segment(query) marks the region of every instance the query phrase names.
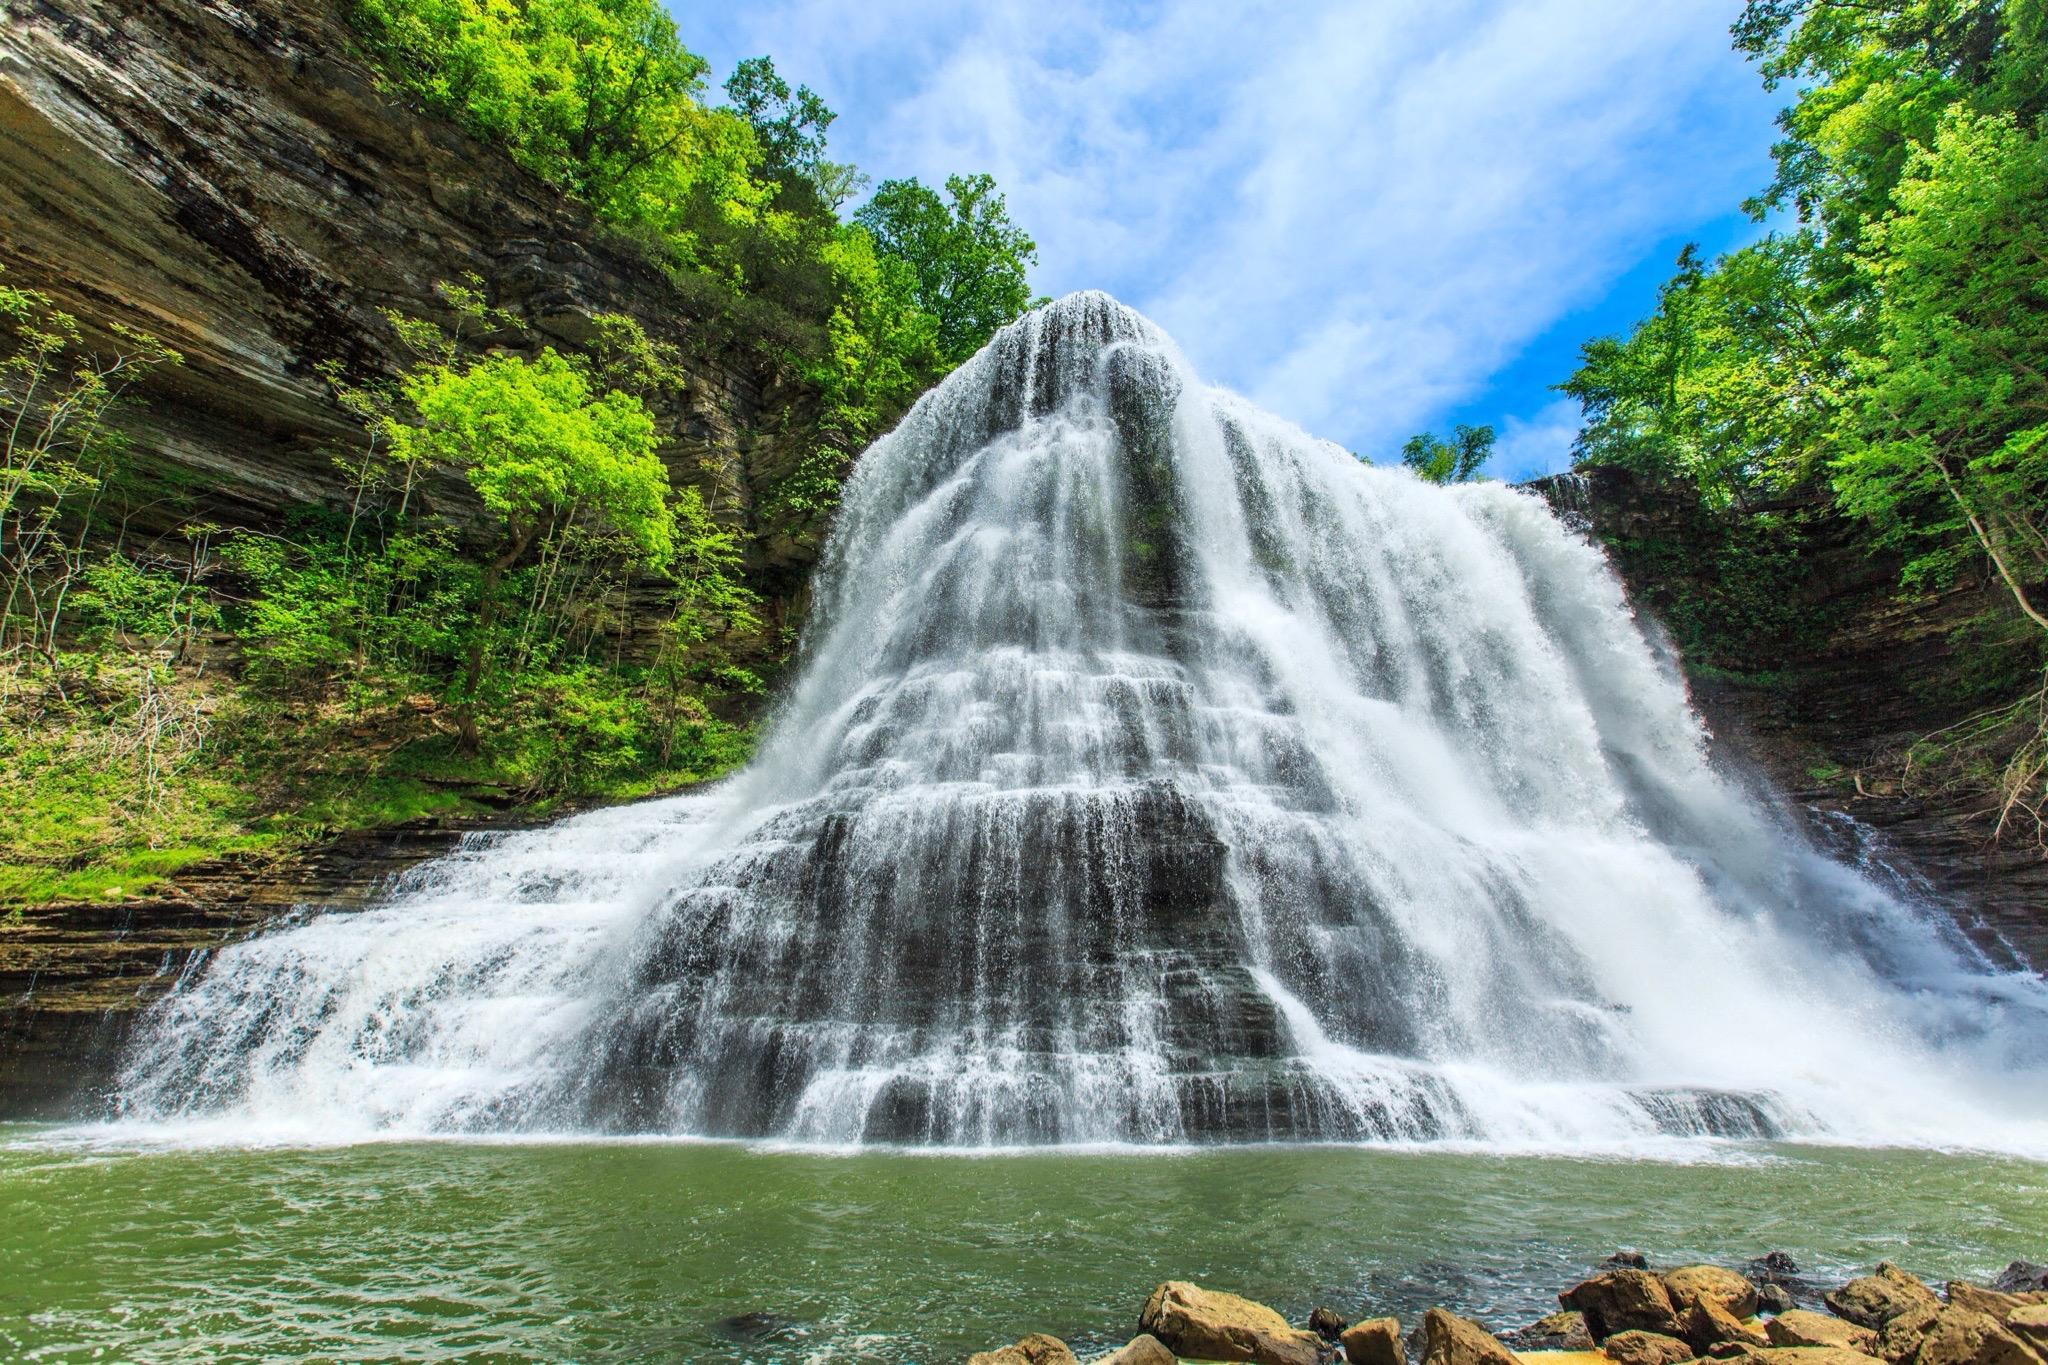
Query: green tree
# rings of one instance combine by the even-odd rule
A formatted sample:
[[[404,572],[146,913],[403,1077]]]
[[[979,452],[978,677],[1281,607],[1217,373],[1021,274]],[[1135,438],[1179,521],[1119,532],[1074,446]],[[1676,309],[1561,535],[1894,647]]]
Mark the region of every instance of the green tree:
[[[497,540],[484,564],[478,609],[461,685],[459,718],[465,746],[477,744],[476,707],[487,653],[501,612],[504,576],[542,535],[578,524],[615,534],[634,559],[651,569],[664,566],[674,549],[666,472],[656,455],[653,421],[639,401],[616,391],[594,396],[580,369],[548,348],[533,360],[507,355],[490,356],[462,368],[431,364],[407,377],[403,387],[418,423],[388,419],[385,435],[398,457],[460,468],[497,526]]]
[[[828,130],[837,116],[807,85],[793,88],[777,73],[769,56],[742,59],[724,85],[732,108],[753,130],[767,170],[783,184],[785,194],[812,195],[819,211],[833,213],[867,183],[854,166],[827,159]]]
[[[855,217],[872,234],[881,253],[907,262],[913,274],[916,305],[937,320],[939,352],[946,365],[956,365],[977,351],[997,329],[1021,315],[1031,304],[1027,270],[1036,262],[1036,242],[1010,221],[1005,201],[990,175],[948,176],[945,198],[914,179],[884,181]]]
[[[1402,463],[1424,480],[1438,484],[1462,483],[1474,479],[1492,454],[1496,439],[1496,430],[1491,424],[1476,426],[1459,424],[1448,441],[1429,433],[1421,433],[1410,438],[1402,447]]]

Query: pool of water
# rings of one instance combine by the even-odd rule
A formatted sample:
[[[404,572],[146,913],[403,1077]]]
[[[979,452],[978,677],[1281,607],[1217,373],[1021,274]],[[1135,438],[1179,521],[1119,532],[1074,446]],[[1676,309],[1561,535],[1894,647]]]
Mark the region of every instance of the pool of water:
[[[1155,1282],[1182,1277],[1259,1297],[1299,1320],[1313,1304],[1406,1315],[1438,1301],[1505,1329],[1548,1311],[1553,1295],[1618,1245],[1642,1247],[1658,1264],[1700,1259],[1737,1263],[1771,1249],[1787,1250],[1819,1278],[1837,1280],[1886,1256],[1930,1276],[1987,1276],[2012,1258],[2048,1259],[2048,1165],[2001,1157],[1774,1146],[1680,1148],[1651,1161],[1329,1147],[964,1156],[872,1151],[849,1155],[668,1142],[406,1142],[316,1148],[165,1145],[67,1130],[0,1126],[0,1360],[516,1360],[949,1363],[1032,1330],[1052,1331],[1087,1349],[1125,1340]]]

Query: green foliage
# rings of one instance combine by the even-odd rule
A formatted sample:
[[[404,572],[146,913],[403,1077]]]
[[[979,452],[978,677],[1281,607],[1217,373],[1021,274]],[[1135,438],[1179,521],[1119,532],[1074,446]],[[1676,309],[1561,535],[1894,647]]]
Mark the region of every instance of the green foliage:
[[[855,219],[872,233],[880,252],[910,265],[917,307],[937,320],[939,352],[946,364],[958,364],[977,350],[997,328],[1020,315],[1031,303],[1026,271],[1036,260],[1036,243],[1009,220],[1005,201],[990,175],[948,176],[945,199],[914,179],[884,181]]]
[[[865,185],[866,179],[854,166],[832,162],[826,157],[829,127],[837,117],[808,86],[791,87],[775,70],[772,59],[764,56],[742,60],[724,85],[734,111],[752,128],[767,171],[776,178],[784,196],[807,198],[833,212]]]
[[[1741,505],[1785,494],[1811,479],[1826,457],[1838,401],[1845,327],[1854,325],[1821,305],[1808,275],[1815,243],[1810,231],[1769,238],[1706,266],[1690,246],[1679,256],[1679,272],[1660,289],[1658,308],[1625,339],[1599,338],[1583,346],[1580,369],[1559,388],[1580,401],[1585,421],[1574,448],[1580,461],[1687,479],[1712,506]]]
[[[69,601],[89,558],[86,535],[100,497],[125,445],[116,420],[131,385],[153,368],[180,362],[178,354],[152,336],[120,326],[111,329],[111,350],[90,347],[76,318],[57,308],[46,293],[0,284],[0,661],[1,697],[11,693],[29,671],[54,664]]]
[[[1587,418],[1577,446],[1580,459],[1690,480],[1709,504],[1754,507],[1819,486],[1901,555],[1907,584],[1942,584],[1964,569],[1988,569],[2007,594],[2017,621],[2036,632],[2026,696],[1969,731],[1969,744],[2004,745],[2001,829],[2017,811],[2048,818],[2048,683],[2039,666],[2048,649],[2048,378],[2048,152],[2041,141],[2048,102],[2048,4],[2041,0],[1750,0],[1733,30],[1737,46],[1758,60],[1766,82],[1798,89],[1782,118],[1774,181],[1749,207],[1758,217],[1790,208],[1798,223],[1707,266],[1689,248],[1653,313],[1627,337],[1593,340],[1564,390],[1581,400]],[[1968,647],[1959,672],[1983,673]]]
[[[1495,428],[1490,425],[1473,426],[1461,424],[1454,428],[1451,439],[1446,441],[1429,432],[1410,437],[1402,449],[1402,463],[1424,480],[1438,484],[1461,483],[1473,480],[1492,454],[1496,438]]]
[[[409,373],[401,388],[416,415],[413,420],[385,419],[384,432],[395,459],[458,468],[504,530],[499,558],[516,558],[542,530],[584,521],[618,536],[647,568],[660,567],[672,551],[665,470],[656,456],[653,420],[639,400],[616,390],[595,396],[580,369],[547,347],[535,359],[495,354],[460,369],[434,364]]]
[[[755,345],[772,339],[822,392],[821,424],[813,454],[769,502],[802,525],[832,508],[847,456],[1030,302],[1024,272],[1035,256],[1031,240],[1009,222],[1002,198],[987,175],[948,180],[951,208],[913,181],[886,183],[856,224],[841,224],[837,212],[867,181],[854,167],[829,160],[827,137],[835,115],[809,87],[791,87],[766,56],[742,61],[726,83],[728,108],[703,105],[705,63],[681,45],[674,23],[655,0],[353,0],[357,27],[368,53],[388,77],[479,135],[503,144],[526,169],[588,202],[601,218],[651,245],[687,289],[721,315],[728,330]]]
[[[2044,516],[2048,509],[2048,239],[2048,146],[2007,116],[1977,116],[1957,108],[1944,119],[1931,145],[1914,150],[1896,192],[1897,210],[1868,230],[1861,263],[1875,298],[1872,345],[1859,357],[1835,480],[1845,505],[1869,518],[1889,540],[1909,550],[1908,579],[1946,579],[1964,559],[1986,553],[2022,600],[2048,571]]]

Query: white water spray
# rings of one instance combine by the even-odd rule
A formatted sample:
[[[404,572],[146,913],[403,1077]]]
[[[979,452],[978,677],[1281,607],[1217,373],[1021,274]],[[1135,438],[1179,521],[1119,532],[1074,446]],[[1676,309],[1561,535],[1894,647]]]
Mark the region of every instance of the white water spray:
[[[418,871],[378,909],[315,914],[221,951],[155,1007],[133,1049],[117,1101],[123,1115],[325,1131],[612,1131],[956,1144],[1335,1139],[1610,1147],[1665,1133],[2048,1148],[2048,995],[2037,978],[1994,974],[1943,921],[1809,851],[1710,766],[1681,684],[1650,650],[1602,556],[1534,497],[1493,484],[1443,490],[1370,466],[1194,379],[1158,330],[1100,294],[1043,307],[1001,334],[860,459],[819,578],[801,672],[754,764],[715,792],[605,811],[475,847]]]

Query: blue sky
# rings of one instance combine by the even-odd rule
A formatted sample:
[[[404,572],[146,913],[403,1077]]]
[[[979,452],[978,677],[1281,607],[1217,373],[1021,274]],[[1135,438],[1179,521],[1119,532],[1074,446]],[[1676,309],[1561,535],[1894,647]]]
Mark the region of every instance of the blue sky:
[[[717,81],[742,57],[767,53],[791,82],[811,84],[838,113],[832,153],[879,178],[991,171],[1040,247],[1039,293],[1103,287],[1164,325],[1201,371],[1316,433],[1383,461],[1414,431],[1491,420],[1503,433],[1493,473],[1519,478],[1564,465],[1577,411],[1553,392],[1586,336],[1624,329],[1645,311],[1683,242],[1719,251],[1756,233],[1735,208],[1768,180],[1774,97],[1726,40],[1738,0],[1293,0],[1289,3],[1134,3],[1130,0],[745,0],[724,6],[672,4],[687,44],[712,60]]]

